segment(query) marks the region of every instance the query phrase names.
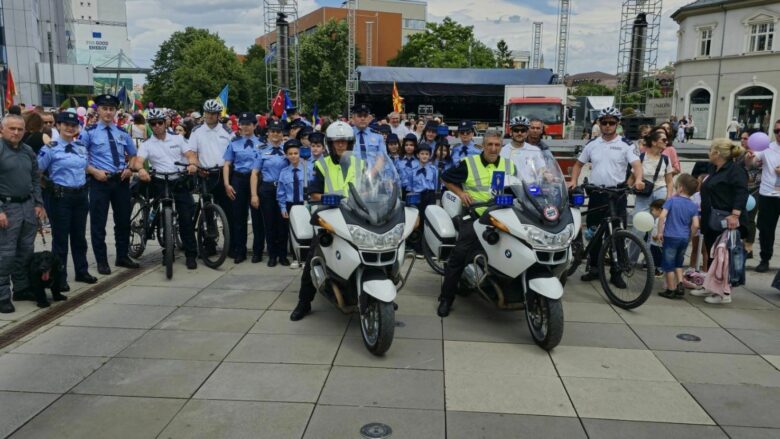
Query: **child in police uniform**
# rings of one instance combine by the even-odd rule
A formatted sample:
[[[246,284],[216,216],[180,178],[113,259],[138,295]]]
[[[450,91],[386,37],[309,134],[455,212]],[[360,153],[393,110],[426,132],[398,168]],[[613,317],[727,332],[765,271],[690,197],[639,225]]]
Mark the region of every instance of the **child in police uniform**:
[[[432,153],[430,145],[426,143],[421,143],[416,148],[418,163],[418,168],[413,172],[411,192],[420,195],[420,201],[418,208],[420,212],[424,212],[427,206],[436,202],[436,189],[439,182],[437,168],[432,164],[431,159]],[[418,240],[415,245],[415,249],[419,255],[422,251],[422,240]]]
[[[392,133],[387,136],[386,144],[387,152],[388,156],[392,159],[394,164],[396,164],[400,157],[400,141],[397,135]]]
[[[412,190],[412,187],[414,174],[419,167],[419,163],[415,156],[417,145],[416,135],[406,135],[403,141],[403,152],[401,158],[397,161],[396,165],[401,183],[404,199],[406,194]]]
[[[292,139],[285,142],[284,149],[289,165],[283,169],[280,173],[277,185],[277,199],[283,220],[283,226],[281,231],[284,245],[288,245],[289,216],[290,209],[295,205],[302,205],[304,201],[304,167],[306,163],[300,159],[301,142],[296,139]]]

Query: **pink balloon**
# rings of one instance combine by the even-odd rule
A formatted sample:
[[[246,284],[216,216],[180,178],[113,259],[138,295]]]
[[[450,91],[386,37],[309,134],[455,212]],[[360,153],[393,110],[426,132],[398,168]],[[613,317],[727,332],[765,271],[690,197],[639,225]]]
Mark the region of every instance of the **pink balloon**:
[[[766,133],[760,132],[756,132],[749,136],[748,142],[748,146],[752,151],[757,152],[762,151],[768,148],[770,143],[770,138]]]

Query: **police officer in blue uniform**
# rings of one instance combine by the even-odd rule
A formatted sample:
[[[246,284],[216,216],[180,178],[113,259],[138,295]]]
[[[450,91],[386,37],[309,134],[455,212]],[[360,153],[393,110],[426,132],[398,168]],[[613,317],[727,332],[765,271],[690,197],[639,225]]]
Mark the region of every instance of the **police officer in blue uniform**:
[[[114,119],[119,103],[118,97],[105,94],[95,98],[99,122],[82,131],[80,138],[87,150],[89,158],[87,172],[90,177],[89,185],[91,242],[99,273],[106,275],[112,273],[109,266],[105,241],[108,210],[110,205],[113,213],[116,254],[115,266],[138,269],[139,265],[128,256],[130,225],[130,192],[129,181],[132,174],[126,163],[126,157],[133,158],[137,152],[133,141],[128,133],[116,126]]]
[[[365,104],[357,104],[352,109],[352,118],[353,130],[355,134],[355,144],[353,154],[359,157],[365,157],[379,153],[385,154],[386,148],[382,135],[370,130],[369,125],[372,120],[371,111],[369,106]]]
[[[458,135],[461,143],[451,146],[451,156],[454,163],[458,163],[463,158],[474,155],[479,155],[482,151],[476,147],[473,141],[474,131],[474,126],[472,121],[464,120],[458,126]]]
[[[42,148],[37,158],[39,170],[47,173],[52,183],[51,195],[48,215],[52,226],[52,250],[62,263],[61,271],[63,283],[60,291],[69,291],[66,272],[69,240],[71,248],[76,281],[91,284],[97,283],[97,278],[88,273],[86,232],[87,216],[89,209],[88,189],[85,172],[88,165],[88,153],[83,143],[75,138],[79,130],[79,119],[75,113],[61,112],[56,118],[60,135],[59,140],[50,144],[48,148]]]
[[[282,146],[282,131],[283,127],[280,121],[273,120],[268,122],[268,146],[259,155],[252,167],[252,174],[249,186],[252,191],[252,205],[257,207],[258,202],[262,213],[269,258],[267,265],[272,268],[278,264],[289,266],[291,262],[287,258],[287,246],[282,235],[284,226],[276,198],[277,184],[281,170],[289,164],[285,156]],[[259,198],[257,192],[257,185],[260,181]]]
[[[251,215],[253,236],[252,255],[252,264],[261,262],[265,244],[265,233],[262,216],[260,210],[250,205],[251,192],[250,185],[252,166],[266,146],[254,134],[256,119],[254,113],[244,112],[239,114],[239,131],[237,136],[230,142],[224,154],[223,179],[227,196],[232,202],[232,214],[235,227],[231,234],[231,252],[234,256],[234,261],[237,265],[247,259],[247,221],[248,211]]]

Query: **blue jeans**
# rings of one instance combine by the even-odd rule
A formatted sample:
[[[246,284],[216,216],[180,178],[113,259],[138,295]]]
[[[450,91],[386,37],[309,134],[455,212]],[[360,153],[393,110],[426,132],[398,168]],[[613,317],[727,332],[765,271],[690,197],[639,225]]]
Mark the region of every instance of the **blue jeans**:
[[[648,196],[635,196],[635,205],[633,215],[635,215],[640,212],[650,212],[650,206],[653,201],[661,199],[666,200],[667,192],[666,185],[661,187],[656,187],[652,194]],[[645,241],[648,246],[650,245],[650,233],[641,232],[635,228],[632,228],[632,232],[642,240]],[[639,248],[635,247],[632,247],[629,254],[630,260],[636,262],[639,256]]]

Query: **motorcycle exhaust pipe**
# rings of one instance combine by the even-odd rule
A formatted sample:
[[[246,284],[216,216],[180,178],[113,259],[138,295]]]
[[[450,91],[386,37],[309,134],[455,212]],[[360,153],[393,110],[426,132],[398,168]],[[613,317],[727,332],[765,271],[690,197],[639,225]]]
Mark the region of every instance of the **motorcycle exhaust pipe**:
[[[327,276],[321,256],[313,256],[310,263],[311,271],[311,275],[314,285],[318,292],[322,292],[321,291],[327,279]]]

